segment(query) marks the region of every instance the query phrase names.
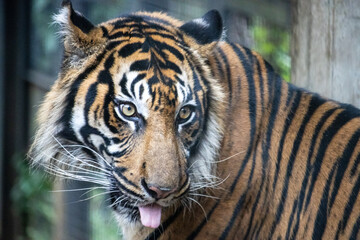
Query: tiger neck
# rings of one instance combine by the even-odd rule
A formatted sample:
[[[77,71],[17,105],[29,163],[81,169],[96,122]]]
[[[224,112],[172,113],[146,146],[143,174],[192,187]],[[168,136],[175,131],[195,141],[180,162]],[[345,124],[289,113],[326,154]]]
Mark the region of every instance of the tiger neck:
[[[266,148],[270,146],[270,135],[267,129],[271,129],[274,122],[274,114],[270,111],[275,111],[272,103],[284,100],[279,99],[281,84],[288,86],[273,71],[270,65],[261,57],[256,53],[237,45],[223,43],[218,46],[213,55],[209,60],[213,74],[220,81],[225,92],[227,92],[227,113],[225,117],[225,127],[217,170],[219,177],[226,180],[221,187],[225,188],[228,194],[220,193],[231,204],[235,204],[235,199],[239,199],[239,193],[244,197],[244,204],[253,204],[260,189],[268,188],[270,184],[268,180],[269,175],[275,167],[275,163],[269,160],[272,158]],[[271,198],[272,193],[268,192],[267,198]]]

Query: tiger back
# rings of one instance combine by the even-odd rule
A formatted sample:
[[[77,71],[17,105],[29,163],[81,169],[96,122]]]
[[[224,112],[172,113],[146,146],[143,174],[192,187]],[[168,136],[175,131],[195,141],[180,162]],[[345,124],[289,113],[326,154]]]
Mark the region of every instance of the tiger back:
[[[29,154],[35,165],[40,165],[48,172],[61,178],[92,182],[106,188],[111,200],[111,206],[126,239],[359,239],[360,213],[360,111],[354,107],[326,99],[282,81],[269,64],[258,54],[237,44],[224,41],[222,21],[218,11],[210,11],[201,18],[185,23],[161,13],[139,12],[108,21],[95,26],[72,8],[70,1],[64,1],[62,11],[55,17],[61,28],[65,52],[59,77],[46,97],[39,111],[39,128]]]

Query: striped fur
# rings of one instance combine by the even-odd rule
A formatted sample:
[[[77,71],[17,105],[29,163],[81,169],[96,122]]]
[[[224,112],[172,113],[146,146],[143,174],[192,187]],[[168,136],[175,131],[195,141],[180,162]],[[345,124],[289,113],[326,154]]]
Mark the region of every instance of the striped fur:
[[[63,10],[56,18],[61,24],[65,48],[65,56],[59,78],[46,97],[39,113],[39,129],[29,154],[35,164],[41,165],[49,172],[61,177],[98,183],[108,189],[113,207],[126,239],[360,239],[360,111],[351,106],[326,99],[282,81],[267,62],[258,54],[239,45],[222,41],[222,25],[220,15],[213,10],[202,18],[183,23],[164,14],[142,12],[112,20],[95,26],[73,10],[70,2],[65,1]],[[162,207],[161,225],[155,229],[143,227],[140,223],[138,206],[156,203]],[[136,107],[138,115],[126,117],[120,108],[129,102]],[[150,185],[172,190],[164,197],[154,197],[155,192],[148,189]],[[179,120],[179,110],[189,105],[192,113],[185,123]]]

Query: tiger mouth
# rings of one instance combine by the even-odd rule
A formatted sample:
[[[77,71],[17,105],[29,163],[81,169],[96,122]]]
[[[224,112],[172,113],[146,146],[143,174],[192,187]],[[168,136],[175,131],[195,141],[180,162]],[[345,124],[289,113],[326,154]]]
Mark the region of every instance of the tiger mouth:
[[[131,222],[140,222],[143,226],[152,228],[156,228],[160,226],[162,209],[168,206],[162,206],[155,202],[151,203],[137,203],[135,202],[124,194],[119,191],[114,192],[110,191],[111,200],[111,204],[114,210],[118,213],[126,217]],[[122,199],[120,198],[125,197],[120,201],[117,199]]]
[[[146,227],[155,228],[159,227],[161,220],[161,213],[163,209],[169,207],[173,205],[186,195],[189,190],[189,181],[188,179],[180,189],[177,196],[176,194],[164,199],[155,199],[149,200],[143,199],[142,195],[136,194],[135,196],[131,196],[131,194],[122,191],[123,186],[120,188],[119,183],[116,178],[111,181],[112,182],[110,192],[109,190],[110,196],[111,206],[115,212],[121,215],[131,222],[136,223],[142,222],[141,224]],[[181,190],[183,187],[187,187],[185,190]]]

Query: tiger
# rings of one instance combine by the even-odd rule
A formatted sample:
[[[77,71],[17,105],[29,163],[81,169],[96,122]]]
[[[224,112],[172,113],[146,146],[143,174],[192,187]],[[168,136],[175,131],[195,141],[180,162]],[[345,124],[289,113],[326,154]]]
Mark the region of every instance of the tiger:
[[[33,164],[60,178],[91,182],[106,189],[111,207],[125,239],[360,239],[360,111],[353,106],[331,100],[283,81],[268,62],[256,52],[226,40],[222,19],[217,10],[211,10],[202,17],[184,22],[159,12],[137,12],[94,25],[80,13],[74,10],[70,1],[63,1],[61,10],[54,20],[60,25],[60,34],[65,49],[59,77],[45,97],[38,114],[38,127],[29,155]]]

